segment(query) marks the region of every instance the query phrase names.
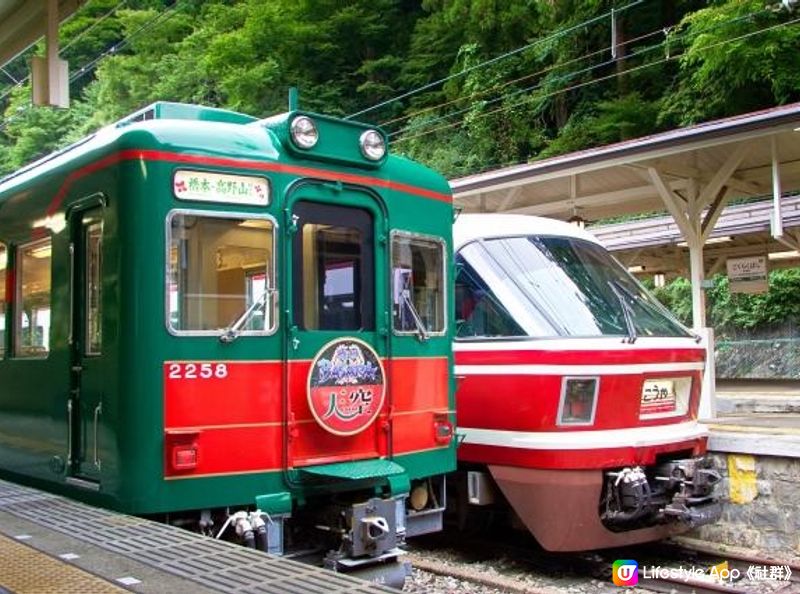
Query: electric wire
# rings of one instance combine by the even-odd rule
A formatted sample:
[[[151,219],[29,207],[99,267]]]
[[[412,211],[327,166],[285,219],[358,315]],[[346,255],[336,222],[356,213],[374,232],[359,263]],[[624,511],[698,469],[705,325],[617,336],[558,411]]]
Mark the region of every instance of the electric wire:
[[[158,13],[157,15],[146,22],[132,33],[113,45],[107,50],[99,55],[76,71],[69,78],[70,85],[75,81],[94,69],[99,63],[103,59],[112,54],[116,54],[120,50],[124,48],[130,41],[145,31],[151,28],[161,20],[167,21],[176,14],[175,9],[178,3],[174,3],[164,12]],[[0,126],[0,132],[4,131],[8,124],[17,114],[4,119]],[[4,95],[0,96],[0,102],[17,87],[15,86],[8,90]],[[27,104],[22,109],[23,113],[32,108],[32,104]]]
[[[79,34],[63,47],[59,51],[59,56],[63,57],[65,51],[69,48],[117,11],[117,10],[129,0],[121,0],[117,5],[103,15],[97,20]],[[13,81],[16,83],[13,86],[0,96],[0,101],[6,98],[14,89],[23,85],[30,79],[30,74],[28,74],[21,79]]]
[[[484,105],[490,105],[524,93],[535,91],[545,86],[545,84],[550,84],[571,79],[578,75],[609,66],[614,64],[617,60],[611,59],[577,70],[570,72],[550,80],[546,80],[534,85],[529,86],[484,102]],[[474,102],[471,106],[460,110],[451,112],[389,134],[390,137],[432,125],[436,123],[470,111],[476,106]],[[663,48],[673,42],[684,38],[690,34],[688,32],[673,39],[666,39],[662,42],[639,49],[625,57],[626,60]],[[691,35],[699,35],[742,20],[750,19],[767,11],[761,11],[754,13],[749,13],[704,29]],[[593,53],[602,53],[609,48],[604,49]],[[553,70],[553,66],[544,70]],[[556,69],[564,65],[556,65]]]
[[[461,96],[451,100],[423,108],[408,114],[378,123],[380,127],[385,127],[452,104],[457,102],[475,98],[507,87],[525,80],[545,74],[551,71],[610,51],[614,46],[609,45],[602,48],[574,58],[562,63],[554,64],[537,71],[493,86],[487,89],[481,90],[465,96]],[[664,29],[658,29],[628,40],[616,45],[616,47],[623,47],[658,34],[664,34]]]
[[[554,70],[604,53],[613,49],[614,45],[610,45],[559,64],[554,64],[538,71],[468,95],[455,98],[451,100],[417,110],[417,111],[382,122],[378,125],[383,127],[402,121],[410,119],[417,116],[461,101],[478,97],[528,79],[545,74]],[[616,47],[623,47],[659,34],[665,35],[665,40],[659,47],[666,46],[686,36],[688,33],[672,38],[667,37],[670,31],[676,27],[671,27],[656,29],[648,33],[626,40],[622,43],[616,45]],[[772,12],[769,8],[763,10],[745,14],[726,21],[719,22],[696,33],[701,34],[744,20],[753,19],[766,13]],[[641,52],[635,54],[627,55],[624,59],[629,59]],[[597,67],[606,66],[608,61],[597,65]]]
[[[607,12],[567,28],[555,32],[544,38],[535,41],[455,73],[411,90],[400,95],[348,115],[343,119],[350,119],[364,114],[417,94],[423,91],[438,85],[463,76],[471,72],[503,60],[549,41],[554,40],[574,31],[585,27],[590,24],[606,19],[610,16],[620,14],[646,1],[644,0],[637,0],[617,9],[613,9]]]
[[[543,100],[573,90],[590,86],[608,80],[615,78],[620,74],[614,73],[609,75],[583,82],[546,94],[527,98],[511,105],[505,106],[483,113],[472,116],[472,120],[482,118],[515,108],[535,100]],[[800,17],[792,20],[753,31],[746,34],[698,48],[692,52],[701,52],[709,49],[744,39],[769,31],[795,24],[800,22]],[[394,141],[395,145],[463,124],[467,118],[462,118],[461,120],[436,127],[430,130],[409,136],[405,136]],[[625,75],[661,64],[676,60],[687,52],[671,55],[660,60],[637,66],[624,71]]]

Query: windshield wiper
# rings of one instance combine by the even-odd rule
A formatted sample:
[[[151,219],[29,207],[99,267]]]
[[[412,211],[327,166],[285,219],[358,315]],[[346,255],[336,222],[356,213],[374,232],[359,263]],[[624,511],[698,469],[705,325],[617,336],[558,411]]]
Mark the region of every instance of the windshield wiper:
[[[417,328],[418,338],[421,342],[427,340],[429,337],[427,330],[420,316],[407,291],[403,291],[402,296],[403,302],[408,308],[411,313],[414,322]]]
[[[265,304],[276,290],[271,288],[266,288],[258,298],[237,318],[232,322],[220,336],[219,340],[224,343],[230,343],[237,339],[241,333],[243,327],[252,317],[262,304]],[[265,316],[267,308],[265,308]]]
[[[616,280],[609,280],[608,284],[614,293],[623,310],[623,315],[628,333],[627,343],[632,344],[637,340],[637,335],[630,305],[626,301],[622,293],[623,292],[630,294],[625,288],[620,286]]]

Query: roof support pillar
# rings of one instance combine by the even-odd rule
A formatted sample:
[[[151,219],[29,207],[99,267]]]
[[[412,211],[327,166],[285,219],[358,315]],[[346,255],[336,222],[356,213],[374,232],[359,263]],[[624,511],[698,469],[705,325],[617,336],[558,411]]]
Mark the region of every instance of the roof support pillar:
[[[714,214],[716,208],[721,211],[727,192],[723,186],[725,179],[716,182],[717,176],[699,193],[697,183],[690,183],[687,188],[687,195],[685,199],[669,188],[656,168],[648,167],[648,173],[661,198],[674,219],[688,245],[689,253],[692,297],[692,311],[693,329],[702,339],[706,349],[706,363],[703,377],[698,416],[703,419],[716,417],[715,388],[714,342],[713,328],[706,327],[705,298],[702,285],[705,278],[703,248],[707,234],[716,222],[719,213]],[[701,213],[703,206],[700,200],[708,200],[707,196],[712,194],[709,188],[716,194],[716,202],[702,220]],[[730,176],[744,154],[738,156],[734,152],[723,167],[730,164],[732,160],[736,161],[727,175]]]

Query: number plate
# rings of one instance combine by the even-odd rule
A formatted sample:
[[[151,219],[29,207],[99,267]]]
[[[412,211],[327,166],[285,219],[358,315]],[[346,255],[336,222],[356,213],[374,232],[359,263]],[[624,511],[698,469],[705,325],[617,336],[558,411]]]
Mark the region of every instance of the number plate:
[[[671,380],[645,380],[642,390],[640,412],[640,417],[663,413],[672,413],[676,411],[676,401],[675,382]]]

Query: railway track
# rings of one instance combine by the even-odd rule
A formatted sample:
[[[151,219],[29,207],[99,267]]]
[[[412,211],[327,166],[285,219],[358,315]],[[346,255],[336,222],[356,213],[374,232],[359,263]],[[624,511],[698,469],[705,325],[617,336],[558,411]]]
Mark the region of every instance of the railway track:
[[[588,554],[554,554],[541,550],[534,541],[506,533],[502,535],[483,534],[481,538],[447,535],[432,538],[412,548],[409,559],[418,570],[440,576],[446,576],[463,585],[447,592],[502,592],[531,594],[569,592],[621,592],[612,582],[613,561],[617,559],[636,559],[638,563],[638,584],[636,592],[653,592],[709,594],[727,593],[732,594],[789,594],[800,593],[800,563],[761,554],[755,551],[725,547],[688,539]],[[411,591],[426,592],[411,585]]]

